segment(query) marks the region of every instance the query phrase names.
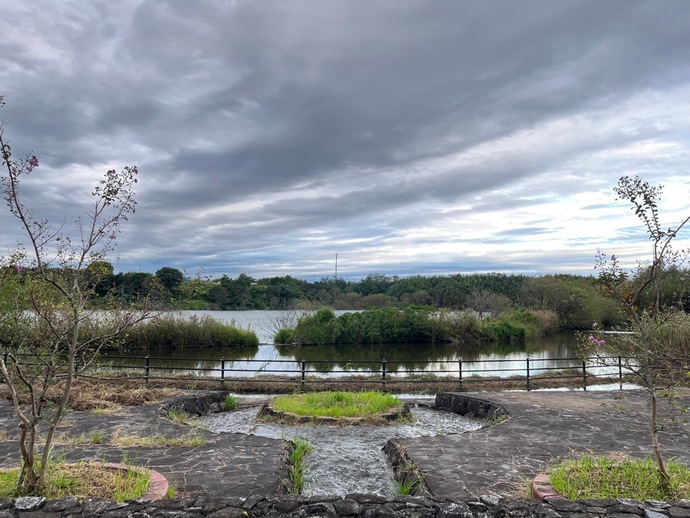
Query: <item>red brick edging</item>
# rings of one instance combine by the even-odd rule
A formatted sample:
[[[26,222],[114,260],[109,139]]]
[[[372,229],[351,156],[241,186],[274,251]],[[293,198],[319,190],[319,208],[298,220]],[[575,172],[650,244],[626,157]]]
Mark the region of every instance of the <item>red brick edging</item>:
[[[541,473],[534,478],[532,484],[532,495],[535,499],[542,500],[546,498],[566,498],[556,491],[551,485],[549,475],[545,473]]]

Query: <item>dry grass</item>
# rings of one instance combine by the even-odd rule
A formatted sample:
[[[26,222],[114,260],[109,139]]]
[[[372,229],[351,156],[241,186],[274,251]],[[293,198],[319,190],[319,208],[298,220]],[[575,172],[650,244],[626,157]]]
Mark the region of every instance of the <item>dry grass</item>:
[[[140,380],[122,380],[112,381],[106,380],[80,378],[74,381],[68,406],[73,410],[80,410],[104,413],[116,413],[121,407],[143,405],[180,394],[181,390],[173,386],[147,386]],[[62,384],[60,383],[51,388],[48,393],[48,400],[57,401],[61,395]],[[9,400],[10,394],[6,386],[0,386],[0,396]]]
[[[435,378],[431,376],[388,377],[385,387],[380,379],[366,376],[356,376],[327,379],[309,376],[303,386],[298,378],[283,376],[258,376],[254,378],[226,379],[223,383],[219,379],[201,378],[187,379],[179,378],[151,379],[148,384],[141,378],[80,378],[74,381],[69,407],[74,410],[81,410],[103,415],[114,414],[126,407],[144,405],[181,394],[185,390],[229,390],[236,393],[281,394],[293,393],[297,390],[312,391],[346,391],[355,392],[381,390],[392,393],[427,394],[462,391],[475,392],[498,392],[506,390],[525,390],[527,385],[524,377],[506,378],[473,377],[463,379],[462,384],[456,379]],[[531,378],[530,385],[531,390],[549,388],[582,388],[582,377],[575,372],[562,372]],[[617,379],[588,377],[587,385],[618,382]],[[57,385],[49,392],[49,399],[55,401],[60,395],[61,386]],[[0,386],[0,397],[9,399],[9,392],[5,386]]]
[[[111,444],[122,447],[167,447],[171,446],[182,447],[195,447],[202,446],[208,443],[207,439],[198,435],[193,432],[180,436],[174,437],[168,437],[161,435],[140,436],[127,434],[121,430],[116,430],[111,439]]]

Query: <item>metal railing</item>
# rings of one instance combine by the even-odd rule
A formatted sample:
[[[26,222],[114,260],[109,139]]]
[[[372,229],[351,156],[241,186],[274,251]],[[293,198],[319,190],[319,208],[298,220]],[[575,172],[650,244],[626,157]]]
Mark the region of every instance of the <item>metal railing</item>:
[[[390,384],[404,382],[410,384],[452,383],[460,390],[467,390],[473,383],[516,382],[531,391],[539,382],[561,380],[568,386],[577,385],[583,389],[603,381],[618,382],[622,388],[629,360],[621,357],[591,358],[529,358],[502,360],[462,360],[404,361],[390,362],[384,359],[376,362],[363,360],[341,361],[301,359],[297,360],[277,359],[266,360],[252,359],[240,360],[156,357],[147,355],[113,357],[102,360],[92,368],[89,374],[109,378],[121,373],[131,379],[155,380],[206,379],[219,381],[223,387],[226,383],[252,380],[264,383],[289,383],[300,389],[311,383],[327,384],[346,381],[377,385],[386,390]]]

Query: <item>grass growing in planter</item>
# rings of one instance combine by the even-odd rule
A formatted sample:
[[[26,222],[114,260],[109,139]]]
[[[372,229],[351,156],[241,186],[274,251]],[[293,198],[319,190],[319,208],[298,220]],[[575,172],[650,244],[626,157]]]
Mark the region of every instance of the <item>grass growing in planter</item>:
[[[227,394],[225,397],[223,407],[225,411],[234,411],[237,407],[239,403],[238,398],[235,396],[231,394]]]
[[[304,458],[309,452],[313,451],[313,447],[304,439],[300,438],[295,438],[292,442],[292,449],[290,453],[290,467],[289,476],[291,485],[290,489],[290,493],[295,494],[301,494],[304,488],[305,469]]]
[[[687,466],[670,461],[666,466],[671,476],[669,491],[665,492],[662,487],[660,477],[652,458],[636,459],[621,455],[598,456],[584,455],[575,459],[568,460],[555,466],[549,470],[550,481],[555,490],[570,499],[588,499],[631,498],[642,501],[652,499],[665,501],[690,498],[690,470]]]
[[[396,483],[397,495],[413,495],[416,489],[419,484],[419,481],[412,477],[405,476],[401,480],[397,480]]]
[[[401,405],[400,400],[395,396],[374,391],[364,392],[339,392],[321,392],[280,396],[273,399],[271,405],[275,410],[304,416],[341,418],[346,417],[362,417],[373,416]]]
[[[54,462],[47,469],[47,480],[42,495],[49,499],[61,498],[71,496],[111,498],[117,502],[138,498],[145,494],[150,484],[150,474],[146,471],[142,472],[135,469],[128,469],[124,470],[108,468],[101,464],[80,462],[72,464],[61,462]],[[16,491],[20,468],[5,470],[0,470],[0,498],[12,498],[18,496]]]

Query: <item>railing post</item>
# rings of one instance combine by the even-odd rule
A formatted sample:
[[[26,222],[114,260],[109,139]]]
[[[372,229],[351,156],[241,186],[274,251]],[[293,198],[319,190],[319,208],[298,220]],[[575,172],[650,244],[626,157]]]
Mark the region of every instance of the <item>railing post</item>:
[[[461,358],[458,362],[458,366],[459,382],[459,386],[458,384],[459,390],[462,390],[462,381],[463,383],[462,376],[462,360]]]
[[[385,392],[386,386],[386,361],[384,358],[382,361],[382,383],[383,389]]]
[[[587,377],[586,370],[586,362],[584,359],[582,362],[583,387],[583,390],[585,391],[587,390],[587,386],[586,375]]]
[[[619,378],[619,390],[622,390],[623,388],[622,366],[622,358],[620,355],[618,358]]]
[[[149,381],[150,367],[150,356],[146,354],[145,361],[145,382],[148,386]]]
[[[223,358],[221,358],[221,383],[222,387],[224,385],[225,377],[225,359]]]
[[[305,360],[301,360],[301,389],[303,390],[305,385],[306,375],[306,362]]]
[[[527,391],[531,391],[530,374],[530,360],[528,356],[526,359],[526,381]]]

